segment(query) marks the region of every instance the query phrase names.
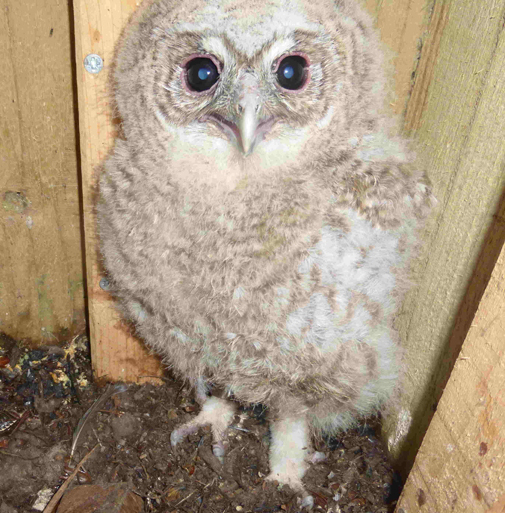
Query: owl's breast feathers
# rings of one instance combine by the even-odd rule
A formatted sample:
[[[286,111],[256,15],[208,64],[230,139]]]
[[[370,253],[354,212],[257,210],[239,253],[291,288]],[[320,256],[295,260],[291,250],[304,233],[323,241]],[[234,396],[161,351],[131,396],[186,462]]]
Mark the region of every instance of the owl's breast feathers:
[[[142,201],[137,194],[128,198],[129,219],[118,221],[120,205],[126,205],[127,188],[104,182],[101,194],[115,196],[102,211],[102,236],[107,265],[115,277],[127,310],[138,322],[139,333],[185,376],[205,376],[235,393],[242,400],[254,402],[272,401],[272,395],[299,392],[305,401],[317,403],[323,396],[331,396],[333,402],[345,404],[363,391],[369,384],[383,378],[392,386],[395,376],[387,371],[395,357],[397,343],[391,330],[392,318],[406,284],[406,265],[415,242],[415,214],[423,204],[424,181],[397,170],[396,183],[389,172],[378,178],[374,169],[364,171],[326,186],[323,179],[287,179],[257,188],[245,187],[231,193],[217,203],[187,197],[157,198],[152,190],[148,201]],[[414,212],[404,221],[399,217],[409,209]],[[378,180],[386,182],[381,191]]]

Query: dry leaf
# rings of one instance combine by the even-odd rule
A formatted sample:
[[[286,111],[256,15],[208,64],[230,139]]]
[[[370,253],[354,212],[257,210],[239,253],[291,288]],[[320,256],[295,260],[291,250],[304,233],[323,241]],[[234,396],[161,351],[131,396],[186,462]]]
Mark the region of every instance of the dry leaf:
[[[58,508],[56,513],[140,513],[143,509],[143,501],[141,498],[130,491],[125,483],[112,484],[105,489],[98,485],[84,485],[75,487],[64,495]]]

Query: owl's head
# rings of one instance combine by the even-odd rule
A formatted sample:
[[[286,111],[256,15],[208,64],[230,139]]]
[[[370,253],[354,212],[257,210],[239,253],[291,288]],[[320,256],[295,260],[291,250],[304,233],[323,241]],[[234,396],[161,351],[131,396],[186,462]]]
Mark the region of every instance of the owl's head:
[[[378,41],[367,16],[350,0],[193,0],[189,1],[155,0],[134,19],[125,33],[116,65],[117,102],[127,139],[137,141],[140,152],[149,139],[156,139],[172,160],[206,163],[212,153],[212,165],[229,170],[231,160],[241,169],[253,166],[262,169],[273,169],[328,155],[332,148],[358,144],[359,139],[376,130],[383,102],[383,82]]]

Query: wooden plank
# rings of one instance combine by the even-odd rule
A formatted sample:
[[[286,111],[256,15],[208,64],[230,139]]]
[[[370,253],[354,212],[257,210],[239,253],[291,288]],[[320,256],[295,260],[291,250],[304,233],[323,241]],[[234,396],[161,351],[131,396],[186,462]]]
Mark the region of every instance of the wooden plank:
[[[394,72],[392,77],[395,96],[391,101],[394,112],[403,115],[409,99],[412,86],[412,75],[417,65],[423,38],[428,26],[429,16],[433,0],[365,0],[365,6],[374,18],[381,35],[381,39],[390,52],[390,63]]]
[[[425,433],[484,290],[505,237],[505,203],[502,193],[505,189],[505,147],[502,142],[505,131],[505,38],[503,28],[505,2],[494,0],[448,0],[434,4],[405,118],[406,128],[420,141],[421,151],[439,201],[439,208],[430,225],[424,254],[418,263],[419,287],[408,297],[398,323],[406,349],[406,377],[402,389],[404,396],[396,414],[389,420],[389,446],[404,474],[408,472]]]
[[[505,246],[503,246],[485,293],[432,422],[427,432],[397,507],[397,513],[412,513],[416,512],[437,513],[448,511],[456,513],[503,512],[505,508],[505,371]]]
[[[138,3],[134,0],[75,0],[74,5],[77,72],[78,87],[84,211],[89,312],[89,325],[93,367],[96,377],[117,380],[143,382],[156,380],[155,376],[161,376],[163,371],[158,358],[149,355],[143,343],[134,337],[117,312],[112,297],[98,286],[103,275],[99,263],[98,246],[94,208],[96,184],[100,166],[113,144],[116,134],[110,106],[108,75],[113,56],[114,46],[126,22]],[[83,63],[87,54],[97,54],[103,58],[104,68],[99,74],[91,74],[85,70]]]
[[[0,0],[0,47],[2,51],[2,68],[0,74],[0,251],[0,332],[37,344],[55,344],[83,331],[85,322],[80,216],[72,71],[72,59],[68,1]]]

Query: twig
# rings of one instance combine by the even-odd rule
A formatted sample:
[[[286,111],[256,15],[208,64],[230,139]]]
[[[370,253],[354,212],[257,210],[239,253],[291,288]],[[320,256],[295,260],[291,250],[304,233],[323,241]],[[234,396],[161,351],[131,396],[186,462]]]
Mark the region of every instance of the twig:
[[[210,486],[214,486],[217,479],[217,477],[213,477],[215,478],[210,482],[205,485],[204,486],[202,490],[202,501],[198,510],[198,513],[201,513],[203,510],[206,498],[207,498],[208,494],[205,493],[205,490]]]
[[[52,513],[65,491],[68,487],[75,476],[76,476],[80,469],[98,446],[100,444],[96,444],[82,459],[76,466],[74,470],[68,477],[55,494],[47,505],[43,512],[44,513]]]
[[[17,458],[30,461],[39,459],[42,456],[29,457],[25,457],[21,456],[18,454],[11,453],[6,451],[0,450],[0,454],[1,454],[15,458]]]
[[[107,391],[99,398],[95,401],[93,405],[88,409],[79,422],[74,433],[73,441],[70,453],[70,460],[72,460],[75,449],[80,436],[87,422],[95,412],[101,408],[101,407],[112,395],[123,392],[127,390],[128,386],[124,384],[116,384],[116,385],[109,387]]]
[[[191,493],[185,498],[175,505],[175,507],[179,506],[181,504],[191,497],[193,495],[196,493],[196,490]]]
[[[30,413],[29,411],[25,411],[15,422],[14,426],[15,426],[13,430],[10,432],[10,436],[11,436],[18,430],[22,423],[23,423],[30,417]]]
[[[98,443],[102,448],[103,446],[103,445],[100,439],[99,438],[97,433],[95,429],[93,429],[93,432]]]
[[[146,469],[146,468],[142,462],[140,462],[143,469],[145,473],[148,480],[150,479],[149,475]]]
[[[205,496],[202,496],[202,501],[199,508],[198,513],[201,513],[203,509],[205,502]]]

